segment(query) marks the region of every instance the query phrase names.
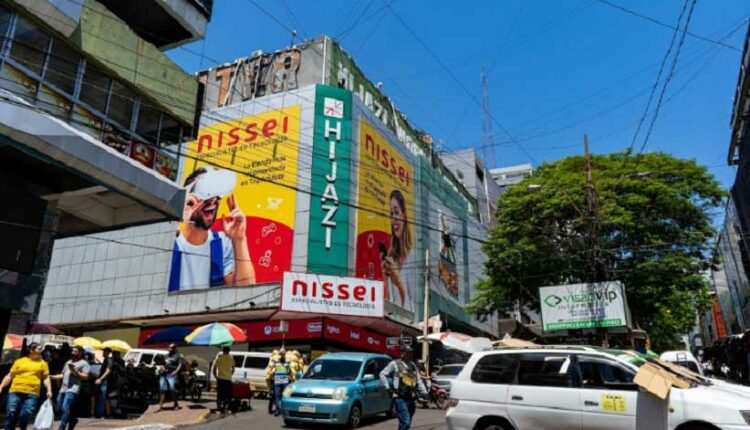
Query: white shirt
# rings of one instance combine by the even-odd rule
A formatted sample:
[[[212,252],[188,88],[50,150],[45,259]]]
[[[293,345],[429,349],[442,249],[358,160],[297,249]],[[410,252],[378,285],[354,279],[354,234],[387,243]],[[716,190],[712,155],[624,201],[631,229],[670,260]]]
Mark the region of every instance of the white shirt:
[[[210,287],[210,242],[214,236],[210,231],[204,244],[197,245],[193,245],[188,242],[180,231],[176,239],[177,246],[182,251],[180,269],[180,286],[179,291],[198,289],[205,289]],[[223,257],[223,276],[227,276],[235,271],[235,266],[233,246],[232,241],[222,232],[218,233],[222,241]]]

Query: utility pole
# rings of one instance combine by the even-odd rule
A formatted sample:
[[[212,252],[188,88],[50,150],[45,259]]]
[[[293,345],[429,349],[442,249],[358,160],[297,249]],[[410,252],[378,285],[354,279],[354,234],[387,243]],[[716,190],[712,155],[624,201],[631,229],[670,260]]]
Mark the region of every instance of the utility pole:
[[[429,366],[429,343],[427,337],[429,333],[428,325],[429,323],[429,306],[430,284],[430,263],[429,246],[425,251],[425,274],[424,297],[423,322],[422,345],[422,359],[424,364],[426,376],[430,375]]]
[[[600,274],[605,272],[599,270],[600,266],[598,247],[598,211],[595,186],[593,180],[591,160],[591,155],[589,151],[588,135],[584,133],[584,151],[586,182],[587,212],[588,238],[590,247],[589,251],[588,266],[586,276],[586,281],[590,283],[595,283],[601,281]],[[597,327],[597,343],[603,346],[608,346],[608,330],[604,327]]]

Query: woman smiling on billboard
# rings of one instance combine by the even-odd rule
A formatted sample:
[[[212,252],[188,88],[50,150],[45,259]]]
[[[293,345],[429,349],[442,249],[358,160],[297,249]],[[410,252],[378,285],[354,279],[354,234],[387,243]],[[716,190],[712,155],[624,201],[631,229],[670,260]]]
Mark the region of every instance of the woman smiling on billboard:
[[[401,306],[405,306],[405,302],[408,297],[408,293],[401,278],[400,273],[408,256],[412,246],[411,235],[408,222],[405,199],[400,190],[393,190],[390,195],[391,246],[387,252],[381,247],[381,268],[385,279],[386,287],[385,292],[387,301],[390,296],[390,284],[398,291]]]

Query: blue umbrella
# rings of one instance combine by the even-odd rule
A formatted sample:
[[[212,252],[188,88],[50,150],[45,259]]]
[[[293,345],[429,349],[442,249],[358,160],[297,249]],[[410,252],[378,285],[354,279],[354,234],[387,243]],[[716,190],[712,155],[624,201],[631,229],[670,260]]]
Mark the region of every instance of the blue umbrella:
[[[145,339],[144,344],[149,345],[155,344],[176,343],[182,343],[187,335],[191,333],[193,330],[189,328],[181,326],[176,326],[172,327],[166,328],[155,333]]]

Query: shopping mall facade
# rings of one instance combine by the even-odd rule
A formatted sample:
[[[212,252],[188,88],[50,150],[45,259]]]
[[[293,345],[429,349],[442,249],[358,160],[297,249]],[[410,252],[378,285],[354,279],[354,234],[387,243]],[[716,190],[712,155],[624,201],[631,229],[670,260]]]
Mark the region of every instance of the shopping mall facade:
[[[396,338],[417,336],[424,313],[425,288],[429,285],[429,316],[440,316],[442,328],[477,335],[497,335],[497,320],[478,321],[465,311],[483,271],[485,257],[480,248],[488,226],[480,217],[476,199],[442,163],[426,133],[415,130],[378,87],[370,82],[339,46],[326,37],[271,54],[261,53],[198,73],[203,107],[197,139],[180,147],[178,184],[190,183],[187,202],[193,201],[187,223],[159,222],[56,241],[39,319],[72,333],[123,339],[140,346],[149,335],[168,325],[194,326],[216,321],[237,323],[248,332],[249,345],[236,347],[262,351],[284,344],[308,351],[359,350],[397,354]],[[230,221],[232,208],[245,214],[244,226]],[[206,238],[203,249],[190,241],[195,237]],[[205,201],[219,202],[206,210]]]

